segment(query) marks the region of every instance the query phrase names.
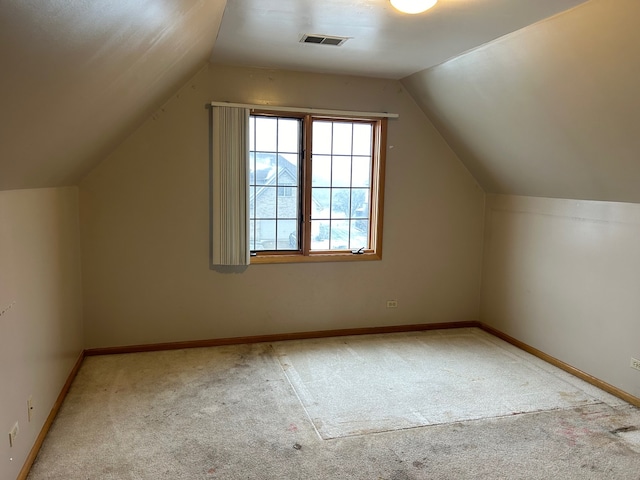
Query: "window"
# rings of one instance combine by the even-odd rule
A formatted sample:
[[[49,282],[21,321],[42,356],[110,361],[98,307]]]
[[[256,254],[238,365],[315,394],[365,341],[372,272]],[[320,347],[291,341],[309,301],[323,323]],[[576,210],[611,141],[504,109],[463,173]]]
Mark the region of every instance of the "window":
[[[253,111],[249,120],[250,167],[249,202],[250,247],[252,254],[252,263],[341,260],[364,260],[379,259],[381,254],[381,239],[384,165],[384,139],[386,123],[385,119],[336,118],[303,114],[287,114]]]
[[[289,186],[282,186],[282,185],[278,187],[278,196],[283,197],[292,197],[293,195],[293,188]]]

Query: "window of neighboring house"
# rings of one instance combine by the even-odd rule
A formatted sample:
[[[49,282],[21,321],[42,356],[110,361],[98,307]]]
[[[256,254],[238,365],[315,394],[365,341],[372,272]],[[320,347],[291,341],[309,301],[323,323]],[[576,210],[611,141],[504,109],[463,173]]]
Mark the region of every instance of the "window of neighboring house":
[[[279,187],[278,185],[278,196],[281,197],[292,197],[293,195],[293,188],[290,186],[284,186],[280,185]]]
[[[253,255],[251,263],[341,260],[364,260],[379,259],[381,255],[385,120],[377,119],[333,118],[301,114],[279,114],[255,111],[250,117],[250,247]]]

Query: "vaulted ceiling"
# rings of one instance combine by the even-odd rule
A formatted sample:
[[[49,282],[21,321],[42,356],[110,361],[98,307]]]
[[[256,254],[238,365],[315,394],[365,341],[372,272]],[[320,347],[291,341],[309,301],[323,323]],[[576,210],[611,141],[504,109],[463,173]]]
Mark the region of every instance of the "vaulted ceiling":
[[[0,6],[0,190],[68,185],[75,184],[202,66],[209,56],[216,37],[225,7],[225,1],[161,0],[76,0],[3,0]]]
[[[640,146],[637,86],[640,82],[639,35],[635,20],[640,17],[640,1],[628,0],[440,0],[435,8],[419,16],[400,15],[384,0],[77,0],[3,0],[0,6],[0,190],[75,184],[184,84],[206,61],[273,68],[399,78],[487,192],[640,202],[635,186],[640,179],[640,163],[634,158]],[[304,33],[349,37],[340,48],[299,43]]]
[[[416,73],[402,81],[475,177],[487,192],[548,197],[630,202],[640,203],[640,57],[638,53],[640,46],[640,2],[636,0],[592,0],[566,14],[560,15],[517,32],[433,68]]]

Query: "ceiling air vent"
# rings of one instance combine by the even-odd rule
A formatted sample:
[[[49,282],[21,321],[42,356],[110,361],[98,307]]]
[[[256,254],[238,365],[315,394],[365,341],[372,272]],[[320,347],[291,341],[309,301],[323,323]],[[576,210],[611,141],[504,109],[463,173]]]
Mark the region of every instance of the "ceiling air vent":
[[[324,45],[339,46],[343,45],[348,39],[350,37],[342,37],[322,35],[310,34],[304,34],[300,41],[302,43],[320,44]]]

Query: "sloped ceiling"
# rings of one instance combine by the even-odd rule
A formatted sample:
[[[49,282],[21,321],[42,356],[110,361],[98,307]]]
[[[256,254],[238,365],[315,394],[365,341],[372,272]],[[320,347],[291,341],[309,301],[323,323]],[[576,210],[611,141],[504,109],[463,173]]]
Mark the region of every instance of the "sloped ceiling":
[[[0,190],[75,184],[164,100],[206,63],[216,38],[225,6],[225,0],[113,0],[108,2],[93,0],[2,0],[0,11]]]
[[[640,31],[635,24],[640,15],[640,0],[478,0],[442,0],[426,17],[402,19],[392,12],[386,0],[328,0],[322,9],[315,0],[37,0],[2,0],[0,10],[0,190],[73,185],[103,159],[210,58],[232,63],[248,62],[260,67],[305,69],[394,77],[447,57],[454,50],[484,41],[576,5],[573,9],[516,32],[442,64],[403,78],[404,84],[486,190],[495,193],[640,202],[640,163],[636,160],[640,145],[637,86],[640,82]],[[342,53],[343,64],[321,46],[297,44],[301,32],[351,35],[356,58]],[[248,59],[243,39],[255,39],[257,26],[265,28],[256,51],[265,53]],[[291,36],[297,53],[276,46],[282,33]],[[383,38],[403,55],[386,52],[377,39]],[[436,38],[418,36],[439,29],[445,32]],[[244,49],[233,58],[231,47]],[[415,50],[413,43],[430,47]],[[360,35],[369,50],[357,42]],[[404,43],[414,49],[401,50]]]
[[[403,83],[486,191],[495,193],[564,198],[618,201],[640,203],[640,57],[640,27],[640,0],[592,0],[574,9],[509,35],[436,67],[419,72],[403,79]]]

